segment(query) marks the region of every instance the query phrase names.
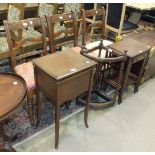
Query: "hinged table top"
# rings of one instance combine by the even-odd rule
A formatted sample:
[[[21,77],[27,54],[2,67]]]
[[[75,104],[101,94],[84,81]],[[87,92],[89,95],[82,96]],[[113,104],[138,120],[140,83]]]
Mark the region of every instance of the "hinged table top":
[[[52,54],[47,55],[37,59],[33,60],[34,65],[35,65],[47,73],[51,76],[56,80],[58,80],[58,81],[68,77],[72,75],[87,69],[97,64],[96,63],[96,62],[87,58],[83,56],[78,53],[74,52],[72,49],[68,49],[66,50]]]

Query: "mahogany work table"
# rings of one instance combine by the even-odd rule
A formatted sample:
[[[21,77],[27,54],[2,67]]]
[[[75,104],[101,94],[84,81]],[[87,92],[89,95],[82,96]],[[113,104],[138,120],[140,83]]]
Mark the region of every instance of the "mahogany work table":
[[[79,96],[80,95],[85,92],[88,92],[87,98],[87,102],[85,106],[84,117],[85,126],[88,127],[87,121],[89,104],[90,100],[90,95],[92,86],[94,71],[96,63],[96,62],[93,61],[79,54],[74,52],[72,49],[70,49],[57,53],[52,54],[33,60],[36,85],[36,98],[38,110],[38,122],[40,119],[40,99],[39,94],[41,90],[53,103],[55,107],[55,146],[56,150],[58,148],[59,134],[59,128],[60,110],[60,106],[67,101],[72,100]]]
[[[128,86],[133,84],[135,85],[134,89],[134,93],[135,93],[139,90],[138,89],[142,75],[142,74],[144,70],[144,66],[146,65],[148,58],[149,51],[151,47],[146,45],[145,44],[138,41],[134,39],[130,38],[125,38],[127,39],[124,39],[119,42],[114,43],[108,46],[115,51],[117,55],[120,51],[120,53],[124,53],[125,49],[127,52],[127,58],[125,71],[124,76],[123,83],[120,94],[118,101],[120,103],[122,102],[123,94],[123,89]],[[132,65],[136,63],[140,63],[140,65],[138,64],[139,67],[133,75],[132,71],[131,73]]]

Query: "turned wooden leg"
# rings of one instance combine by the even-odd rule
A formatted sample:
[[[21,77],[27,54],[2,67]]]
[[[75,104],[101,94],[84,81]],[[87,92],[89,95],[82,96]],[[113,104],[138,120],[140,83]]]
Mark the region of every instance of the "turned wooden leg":
[[[60,113],[60,106],[57,104],[56,103],[55,110],[55,149],[58,149],[59,137],[59,127]]]

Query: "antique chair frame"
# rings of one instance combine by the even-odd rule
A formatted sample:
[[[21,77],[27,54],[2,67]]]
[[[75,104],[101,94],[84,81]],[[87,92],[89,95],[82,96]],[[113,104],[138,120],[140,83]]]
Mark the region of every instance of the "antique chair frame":
[[[76,19],[73,13],[73,12],[71,13],[58,14],[50,16],[46,16],[47,22],[49,42],[51,54],[52,53],[56,52],[56,49],[68,44],[73,44],[76,49],[77,43],[77,35],[76,31],[77,31]],[[73,23],[70,25],[72,25],[70,29],[66,28],[65,30],[54,32],[54,29],[55,23],[61,23],[65,25],[67,23]],[[59,38],[60,39],[55,39],[55,37],[59,37],[61,34],[65,34],[65,37]],[[66,35],[73,35],[70,37],[66,37]],[[79,51],[80,53],[80,49],[79,47]]]
[[[105,35],[105,28],[104,24],[105,20],[105,12],[104,7],[103,9],[99,9],[85,10],[83,8],[82,13],[82,20],[83,28],[82,41],[82,45],[84,45],[85,47],[86,43],[86,29],[87,31],[86,26],[87,22],[91,23],[90,26],[92,26],[90,36],[91,41],[90,39],[91,42],[92,40],[92,39],[94,35],[94,30],[95,26],[99,28],[101,28],[102,33],[101,34],[101,39],[103,39]],[[103,20],[95,21],[96,16],[100,16],[101,15],[103,16],[102,19]],[[89,17],[93,17],[93,20],[88,18]]]
[[[27,61],[27,58],[36,56],[37,55],[46,55],[47,53],[47,47],[46,36],[46,32],[44,22],[45,24],[45,18],[41,17],[43,18],[32,18],[18,21],[9,23],[9,22],[5,20],[4,23],[4,24],[6,31],[7,38],[9,49],[10,56],[11,60],[11,64],[13,69],[15,73],[17,72],[15,68],[16,67],[21,65],[17,65],[17,61]],[[30,38],[22,39],[22,30],[26,29],[29,27],[38,27],[39,25],[42,29],[42,37],[38,38]],[[32,88],[28,89],[28,94],[27,98],[29,111],[30,119],[32,124],[34,124],[34,101],[35,89],[35,85],[34,88]],[[28,42],[32,42],[36,43],[41,42],[43,45],[43,50],[37,50],[37,46],[36,48],[35,46],[36,50],[29,49],[32,51],[30,51],[25,53],[24,50],[24,44]],[[18,37],[15,37],[13,34],[14,31],[19,31],[18,33]],[[19,49],[21,50],[16,50]],[[33,74],[35,73],[30,73]],[[29,60],[28,61],[29,63]],[[33,69],[33,66],[32,67]]]

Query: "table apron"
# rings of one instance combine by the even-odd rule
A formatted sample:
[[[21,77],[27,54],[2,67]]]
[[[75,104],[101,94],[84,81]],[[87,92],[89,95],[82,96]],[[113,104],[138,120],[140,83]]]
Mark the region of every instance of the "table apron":
[[[91,77],[92,71],[93,73],[93,68],[89,69],[78,74],[66,79],[61,81],[57,83],[57,103],[60,104],[64,103],[66,101],[74,99],[81,94],[86,91],[88,91],[89,87],[89,81]]]

